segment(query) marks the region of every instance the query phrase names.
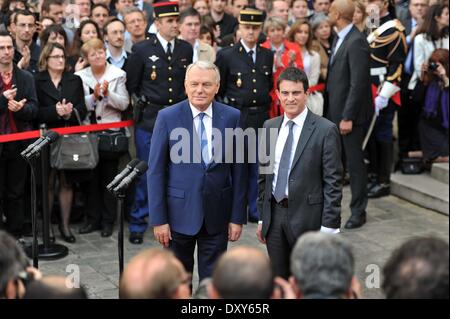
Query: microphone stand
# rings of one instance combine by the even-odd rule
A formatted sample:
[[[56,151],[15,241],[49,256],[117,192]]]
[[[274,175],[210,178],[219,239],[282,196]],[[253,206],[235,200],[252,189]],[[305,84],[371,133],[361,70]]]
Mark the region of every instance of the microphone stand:
[[[119,267],[119,278],[121,278],[123,272],[124,264],[124,222],[125,200],[125,195],[123,191],[119,191],[121,192],[115,193],[115,196],[117,200],[117,210],[119,217],[119,224],[118,243],[118,247]]]
[[[49,146],[47,145],[40,150],[39,154],[41,167],[42,187],[42,214],[43,244],[38,245],[37,212],[36,181],[35,169],[37,166],[37,157],[29,158],[25,157],[25,159],[30,166],[31,170],[31,199],[32,203],[31,207],[33,241],[30,252],[30,248],[25,249],[25,251],[28,256],[32,256],[34,268],[38,268],[38,259],[54,260],[63,258],[68,255],[68,248],[62,245],[50,243],[49,229],[50,229],[49,203],[48,194],[48,179],[49,173],[48,169],[49,157]],[[44,133],[45,127],[41,126],[41,135]]]
[[[49,175],[49,145],[45,145],[40,155],[41,160],[42,176],[42,214],[43,244],[39,245],[39,258],[47,260],[54,260],[63,258],[68,255],[68,249],[66,246],[59,244],[55,244],[50,242],[50,220],[49,199],[48,195],[49,191],[49,183],[48,179]]]

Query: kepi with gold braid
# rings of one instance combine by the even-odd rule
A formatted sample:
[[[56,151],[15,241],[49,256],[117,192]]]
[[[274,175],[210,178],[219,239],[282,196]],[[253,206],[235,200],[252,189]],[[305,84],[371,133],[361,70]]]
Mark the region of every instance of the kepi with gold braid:
[[[160,2],[153,4],[154,14],[155,18],[161,18],[166,17],[179,16],[179,9],[178,2],[172,1],[166,1],[164,2]]]
[[[257,10],[253,9],[246,9],[240,11],[239,23],[241,24],[254,25],[262,25],[264,21],[263,20],[263,15],[262,11]]]

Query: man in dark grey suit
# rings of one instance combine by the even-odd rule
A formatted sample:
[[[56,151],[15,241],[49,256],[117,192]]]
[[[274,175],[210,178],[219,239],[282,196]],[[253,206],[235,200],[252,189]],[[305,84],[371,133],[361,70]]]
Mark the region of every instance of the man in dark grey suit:
[[[317,230],[338,234],[341,220],[342,178],[341,149],[339,133],[336,125],[324,118],[317,116],[306,108],[308,81],[306,74],[300,69],[289,67],[281,73],[277,81],[277,94],[284,111],[284,115],[266,121],[261,135],[258,187],[259,185],[258,206],[260,217],[257,233],[259,241],[267,244],[268,253],[276,276],[280,276],[286,279],[289,278],[290,254],[297,239],[306,231]],[[263,154],[269,154],[267,162]]]
[[[371,94],[369,60],[370,49],[366,39],[351,22],[355,8],[352,0],[335,0],[331,6],[329,17],[330,21],[338,30],[333,47],[328,68],[328,75],[326,87],[328,105],[326,117],[336,124],[339,128],[344,149],[344,155],[347,169],[350,175],[350,185],[352,196],[350,204],[351,216],[344,228],[356,228],[362,226],[366,220],[367,194],[367,174],[362,146],[365,134],[365,126],[372,118],[374,109]]]

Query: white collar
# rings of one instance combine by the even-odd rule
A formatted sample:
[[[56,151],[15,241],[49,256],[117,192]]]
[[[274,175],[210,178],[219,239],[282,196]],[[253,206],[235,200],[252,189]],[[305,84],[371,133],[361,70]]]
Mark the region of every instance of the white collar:
[[[297,126],[302,127],[306,119],[307,114],[308,112],[308,108],[305,106],[304,110],[293,119],[289,119],[286,115],[286,114],[284,115],[283,122],[281,128],[282,128],[288,124],[286,123],[290,120],[294,122]]]
[[[256,45],[252,48],[250,48],[246,45],[242,39],[240,41],[242,45],[246,51],[247,53],[251,50],[253,50],[253,54],[257,53],[256,52],[257,45]]]
[[[124,48],[122,48],[121,55],[116,59],[112,56],[109,47],[109,45],[107,45],[106,55],[106,59],[110,58],[115,61],[119,61],[123,59],[127,58],[127,56],[126,52]]]
[[[194,120],[201,112],[202,114],[202,111],[199,110],[189,102],[189,105],[192,112],[193,118]],[[212,102],[205,111],[203,111],[206,115],[212,119],[213,112],[212,107]]]
[[[168,41],[161,36],[159,32],[156,35],[163,48],[163,49],[166,53],[167,50],[167,47]],[[175,43],[175,39],[173,39],[169,42],[171,43],[171,49],[173,53]]]
[[[343,40],[345,37],[350,31],[353,26],[353,24],[351,23],[345,27],[340,31],[337,33],[338,37],[338,38]]]

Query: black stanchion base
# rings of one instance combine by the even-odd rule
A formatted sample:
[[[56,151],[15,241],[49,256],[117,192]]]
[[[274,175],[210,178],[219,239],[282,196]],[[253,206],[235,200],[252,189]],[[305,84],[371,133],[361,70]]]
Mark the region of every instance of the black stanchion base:
[[[58,244],[51,244],[46,247],[42,244],[38,246],[39,253],[38,254],[40,260],[55,260],[63,258],[67,256],[68,254],[68,248],[65,246]],[[30,246],[25,249],[26,254],[30,258],[32,258],[32,246]]]

